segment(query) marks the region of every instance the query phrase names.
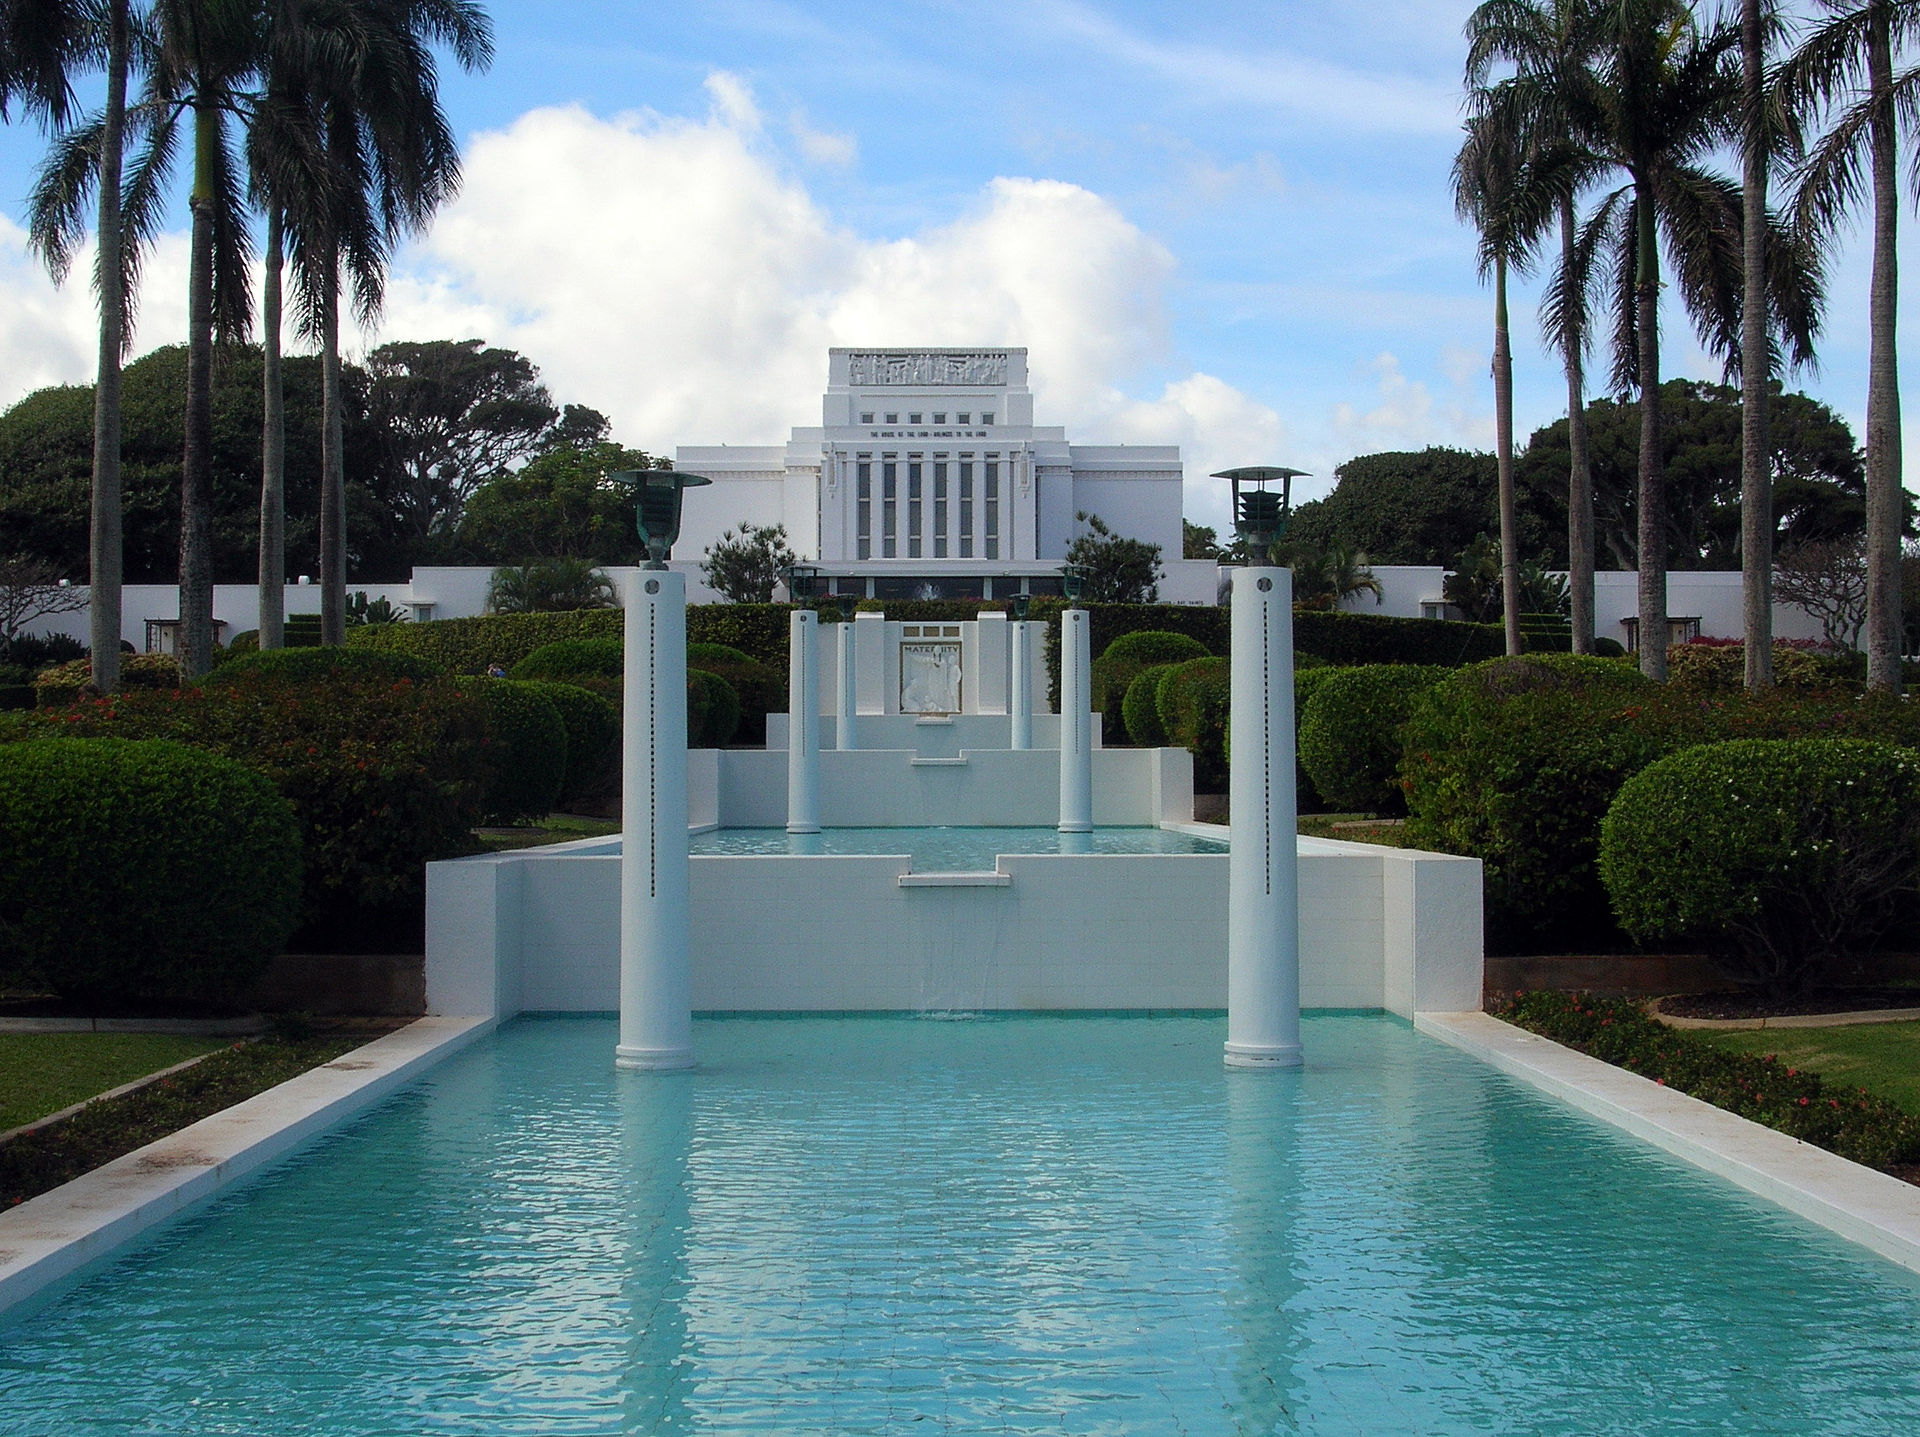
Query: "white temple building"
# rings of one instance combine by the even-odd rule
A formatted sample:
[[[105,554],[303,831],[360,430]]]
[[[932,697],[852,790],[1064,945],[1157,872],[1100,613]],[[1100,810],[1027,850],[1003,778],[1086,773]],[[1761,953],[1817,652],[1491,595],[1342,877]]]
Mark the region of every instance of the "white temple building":
[[[832,591],[876,598],[992,598],[1059,592],[1059,569],[1074,538],[1087,529],[1076,515],[1098,516],[1114,533],[1160,545],[1165,572],[1159,597],[1172,602],[1216,603],[1218,573],[1212,561],[1182,561],[1182,465],[1178,446],[1070,444],[1063,428],[1035,425],[1025,348],[880,350],[832,348],[820,426],[794,428],[784,446],[681,446],[675,466],[715,481],[687,504],[674,567],[698,559],[723,532],[742,523],[784,526],[790,547],[831,581]]]

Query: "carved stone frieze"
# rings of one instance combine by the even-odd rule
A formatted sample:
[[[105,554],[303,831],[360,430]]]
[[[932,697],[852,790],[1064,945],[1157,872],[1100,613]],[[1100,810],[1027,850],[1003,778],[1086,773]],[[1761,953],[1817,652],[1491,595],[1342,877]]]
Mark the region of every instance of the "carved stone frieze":
[[[953,353],[947,352],[884,351],[880,352],[856,352],[849,355],[849,383],[855,386],[962,386],[1003,385],[1007,382],[1008,356],[1006,352]]]

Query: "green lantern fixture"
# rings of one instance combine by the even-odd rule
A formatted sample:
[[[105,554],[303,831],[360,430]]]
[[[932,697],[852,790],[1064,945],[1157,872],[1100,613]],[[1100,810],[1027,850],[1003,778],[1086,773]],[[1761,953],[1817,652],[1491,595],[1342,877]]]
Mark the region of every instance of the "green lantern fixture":
[[[1031,606],[1031,595],[1024,593],[1012,596],[1011,602],[1013,619],[1017,622],[1027,622]]]
[[[1307,472],[1282,466],[1245,466],[1215,473],[1212,477],[1229,479],[1232,486],[1232,506],[1234,527],[1249,556],[1257,562],[1264,562],[1270,550],[1284,537],[1290,516],[1291,480],[1296,477],[1308,477]],[[1265,487],[1274,482],[1281,484],[1278,493]]]
[[[797,563],[785,567],[783,574],[791,603],[802,604],[811,602],[819,591],[821,570],[813,565]]]
[[[850,623],[854,621],[859,596],[848,592],[842,592],[836,596],[841,622]]]
[[[709,485],[712,481],[704,476],[672,470],[647,469],[609,472],[606,477],[611,481],[633,487],[636,506],[636,528],[650,556],[643,569],[664,570],[673,545],[680,535],[684,490]]]
[[[1062,591],[1070,605],[1077,603],[1085,590],[1087,581],[1087,571],[1082,565],[1067,564],[1060,569]]]

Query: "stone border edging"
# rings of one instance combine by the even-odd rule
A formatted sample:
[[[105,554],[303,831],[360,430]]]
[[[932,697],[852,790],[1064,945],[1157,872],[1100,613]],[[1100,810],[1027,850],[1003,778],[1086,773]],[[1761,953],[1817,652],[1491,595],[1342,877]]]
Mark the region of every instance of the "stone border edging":
[[[1650,1016],[1671,1028],[1728,1031],[1746,1031],[1796,1029],[1815,1029],[1844,1026],[1920,1020],[1920,1008],[1868,1010],[1825,1014],[1806,1014],[1740,1019],[1707,1019],[1665,1014],[1656,1003],[1649,1007]]]
[[[39,1017],[0,1017],[0,1034],[55,1033],[119,1033],[157,1034],[202,1037],[254,1037],[266,1032],[271,1023],[264,1014],[253,1014],[237,1018],[221,1019],[142,1019]]]
[[[1920,1189],[1687,1095],[1481,1013],[1417,1013],[1414,1027],[1582,1110],[1779,1205],[1910,1270],[1920,1273]]]
[[[135,1092],[163,1079],[197,1065],[217,1053],[230,1050],[216,1046],[206,1052],[124,1083],[9,1130],[0,1133],[0,1145],[70,1118],[96,1102],[108,1101]]]
[[[400,1088],[496,1026],[491,1018],[429,1016],[200,1121],[0,1214],[0,1315],[45,1294],[49,1288],[119,1254],[127,1243],[263,1167]]]

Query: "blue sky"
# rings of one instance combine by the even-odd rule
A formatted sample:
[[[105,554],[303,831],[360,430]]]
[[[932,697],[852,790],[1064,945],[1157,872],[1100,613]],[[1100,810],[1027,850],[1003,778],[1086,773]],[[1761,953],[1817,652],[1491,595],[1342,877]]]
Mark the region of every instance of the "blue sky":
[[[1066,423],[1076,439],[1181,442],[1189,451],[1189,513],[1213,522],[1223,507],[1201,468],[1262,460],[1291,462],[1321,477],[1354,452],[1491,441],[1490,300],[1474,274],[1472,238],[1453,217],[1446,173],[1457,139],[1462,3],[1176,5],[1050,0],[994,9],[933,0],[896,6],[703,0],[672,6],[577,0],[566,4],[496,3],[498,60],[485,76],[446,75],[444,100],[469,149],[466,194],[401,262],[380,337],[479,334],[530,354],[560,397],[612,413],[621,438],[640,444],[771,441],[815,417],[827,343],[1027,343],[1043,422]],[[0,232],[0,400],[91,371],[85,291],[54,296],[20,253],[17,230]],[[1865,261],[1855,241],[1837,266],[1822,372],[1804,384],[1859,424],[1864,398]],[[1519,433],[1559,415],[1565,386],[1533,335],[1530,293],[1516,305]],[[184,258],[177,236],[154,257],[140,346],[177,337]],[[16,225],[41,140],[20,125],[0,136],[0,195]],[[1674,313],[1667,322],[1669,372],[1718,377]]]

